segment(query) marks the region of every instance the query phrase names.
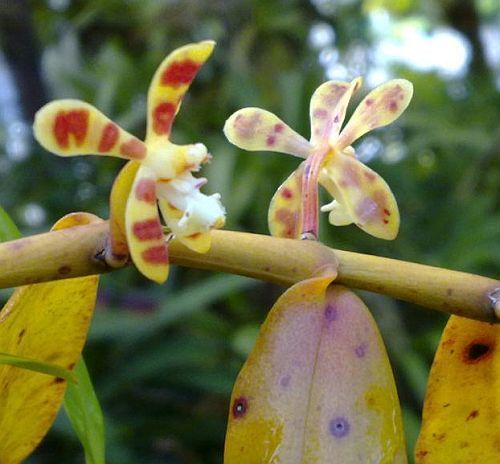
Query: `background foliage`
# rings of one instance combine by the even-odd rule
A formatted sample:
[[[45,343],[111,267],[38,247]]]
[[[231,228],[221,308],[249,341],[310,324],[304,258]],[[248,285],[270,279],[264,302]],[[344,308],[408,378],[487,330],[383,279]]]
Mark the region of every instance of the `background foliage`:
[[[267,207],[274,190],[298,162],[280,154],[242,152],[226,142],[221,131],[225,119],[240,106],[259,106],[274,112],[305,136],[309,136],[308,103],[313,90],[326,78],[349,79],[359,74],[367,76],[363,92],[393,75],[414,81],[416,96],[398,125],[377,131],[357,144],[358,153],[389,182],[398,200],[402,216],[402,231],[395,242],[381,242],[352,227],[340,228],[322,227],[322,241],[331,246],[499,277],[500,265],[500,153],[500,8],[494,0],[255,0],[251,1],[155,0],[0,0],[0,203],[26,235],[47,230],[52,222],[69,211],[86,210],[107,218],[107,200],[113,178],[122,164],[120,160],[94,157],[62,159],[46,153],[32,141],[29,127],[35,111],[50,98],[70,97],[88,100],[131,132],[142,137],[145,131],[145,95],[154,70],[168,52],[186,43],[212,37],[219,43],[215,52],[196,80],[174,124],[173,138],[177,143],[204,142],[215,157],[203,174],[209,178],[208,190],[221,192],[228,214],[227,228],[267,234]],[[241,277],[174,268],[166,285],[160,287],[145,281],[133,268],[102,277],[98,309],[84,353],[106,416],[109,463],[221,463],[228,402],[233,381],[253,342],[259,325],[282,289]],[[362,294],[379,322],[392,361],[404,410],[409,448],[413,448],[430,363],[446,317],[377,295]],[[29,463],[82,462],[82,451],[63,414]]]

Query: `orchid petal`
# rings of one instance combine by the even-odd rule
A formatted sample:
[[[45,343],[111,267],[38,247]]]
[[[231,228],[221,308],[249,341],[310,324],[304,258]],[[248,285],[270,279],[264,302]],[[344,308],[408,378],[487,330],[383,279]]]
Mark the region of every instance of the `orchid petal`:
[[[125,217],[127,241],[132,259],[139,271],[147,277],[159,283],[163,283],[168,275],[168,250],[164,238],[156,202],[156,176],[153,170],[141,164],[136,176],[126,206]]]
[[[118,126],[93,106],[80,100],[64,99],[51,102],[41,108],[35,115],[34,130],[34,136],[45,149],[61,156],[68,156],[92,154],[115,156],[132,160],[141,160],[146,156],[147,150],[144,143]]]
[[[311,143],[314,145],[333,145],[337,139],[342,124],[344,120],[348,103],[353,94],[361,85],[361,78],[357,78],[350,83],[334,81],[329,81],[324,83],[316,89],[311,99],[310,106],[311,134]]]
[[[113,183],[110,199],[110,233],[111,259],[115,259],[119,261],[127,259],[129,253],[126,236],[125,214],[127,201],[129,197],[140,163],[136,161],[129,161],[121,170]]]
[[[275,193],[270,203],[268,215],[268,222],[271,235],[277,237],[298,239],[301,237],[303,220],[302,181],[305,161],[299,165],[299,166],[283,183]]]
[[[174,118],[180,107],[182,100],[192,81],[201,67],[211,54],[216,43],[208,40],[178,48],[165,58],[157,70],[152,80],[148,94],[148,118],[146,144],[160,140],[164,141],[169,137]]]
[[[297,133],[271,112],[258,108],[251,107],[239,110],[232,115],[226,122],[224,128],[224,132],[228,140],[235,145],[246,150],[253,151],[257,151],[261,150],[285,153],[304,158],[308,156],[312,148],[308,141]]]
[[[409,81],[402,79],[394,79],[378,87],[370,92],[357,107],[350,120],[342,131],[336,145],[341,150],[350,145],[357,139],[369,131],[389,124],[398,118],[404,111],[408,105],[413,95],[413,85]]]
[[[328,160],[320,176],[320,182],[335,198],[344,208],[343,214],[347,211],[356,225],[369,234],[382,239],[392,240],[397,236],[400,219],[396,201],[388,185],[379,175],[353,157],[338,153]],[[331,218],[335,221],[336,215]]]

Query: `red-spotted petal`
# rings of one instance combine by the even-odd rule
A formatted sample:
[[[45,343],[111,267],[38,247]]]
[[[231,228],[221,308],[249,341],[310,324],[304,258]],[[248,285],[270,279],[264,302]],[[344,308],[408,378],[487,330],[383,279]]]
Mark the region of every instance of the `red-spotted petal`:
[[[69,156],[89,154],[99,154],[119,157],[132,160],[140,160],[145,158],[147,151],[144,143],[121,128],[93,106],[80,100],[67,99],[63,100],[57,100],[47,104],[36,113],[34,125],[34,136],[45,149],[61,156]]]
[[[399,117],[407,107],[413,95],[413,85],[409,81],[402,79],[395,79],[384,84],[371,91],[363,100],[356,109],[349,121],[342,131],[338,139],[337,146],[340,150],[350,145],[357,139],[369,131],[389,124]]]
[[[129,252],[126,235],[125,216],[126,206],[133,184],[135,177],[140,166],[140,162],[134,161],[129,161],[121,170],[113,182],[109,203],[110,207],[110,235],[111,257],[106,257],[109,259],[114,259],[119,262],[127,259]]]
[[[310,106],[311,134],[311,143],[314,145],[333,145],[337,139],[342,124],[344,120],[348,103],[353,94],[361,85],[361,78],[357,78],[350,83],[345,82],[331,81],[326,82],[316,89],[311,99]]]
[[[269,206],[268,219],[269,228],[271,235],[278,237],[286,238],[301,239],[303,220],[302,181],[305,161],[283,182],[274,195]]]
[[[127,240],[132,260],[140,272],[150,279],[162,284],[167,278],[169,269],[168,252],[160,222],[156,199],[156,176],[153,170],[141,164],[136,176],[126,206],[125,219]]]
[[[224,132],[228,140],[235,145],[246,150],[253,151],[271,151],[291,154],[299,157],[306,158],[311,151],[311,147],[310,143],[297,133],[271,112],[258,108],[244,108],[234,113],[226,122],[224,128]]]
[[[320,182],[335,198],[342,206],[340,219],[336,220],[334,216],[330,222],[338,224],[340,220],[346,222],[345,213],[349,214],[356,225],[369,234],[382,239],[392,240],[397,236],[400,220],[399,213],[396,201],[387,183],[376,173],[353,157],[337,153],[328,160],[321,174]]]
[[[180,107],[181,102],[192,81],[202,66],[212,53],[215,42],[207,40],[197,43],[190,44],[179,48],[174,51],[161,63],[154,76],[148,92],[148,120],[146,144],[169,136],[174,118]]]

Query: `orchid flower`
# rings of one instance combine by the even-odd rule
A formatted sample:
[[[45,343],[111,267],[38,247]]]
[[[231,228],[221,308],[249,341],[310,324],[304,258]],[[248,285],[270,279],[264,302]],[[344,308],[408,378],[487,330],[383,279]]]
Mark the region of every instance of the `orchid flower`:
[[[312,97],[310,105],[311,137],[309,142],[298,134],[272,113],[258,108],[245,108],[236,112],[226,121],[224,132],[229,141],[239,147],[251,151],[262,150],[282,152],[306,159],[279,188],[272,199],[269,210],[269,226],[272,235],[291,238],[316,238],[318,226],[317,201],[317,181],[334,197],[332,202],[322,207],[322,211],[329,212],[329,222],[334,225],[345,225],[353,223],[373,236],[390,240],[396,237],[399,227],[399,213],[396,201],[386,182],[376,173],[359,161],[351,144],[370,130],[387,125],[399,117],[408,105],[413,93],[412,83],[402,79],[392,80],[371,91],[358,106],[349,121],[341,131],[348,103],[354,93],[361,86],[361,77],[349,82],[328,81],[317,88]]]
[[[198,190],[207,182],[205,178],[195,178],[192,174],[211,158],[204,144],[176,145],[169,140],[173,120],[180,107],[182,99],[190,84],[203,64],[211,54],[215,44],[210,40],[181,47],[170,54],[160,65],[154,76],[148,92],[147,133],[144,143],[125,131],[90,104],[77,100],[57,100],[46,105],[37,112],[34,124],[34,135],[44,148],[60,156],[69,156],[91,154],[114,156],[130,160],[138,165],[136,170],[129,170],[134,175],[125,205],[125,237],[131,257],[137,268],[147,277],[159,283],[164,282],[168,275],[168,251],[159,217],[157,202],[166,225],[177,239],[194,251],[202,253],[209,249],[211,241],[210,230],[224,224],[225,212],[220,202],[220,194],[207,196]]]

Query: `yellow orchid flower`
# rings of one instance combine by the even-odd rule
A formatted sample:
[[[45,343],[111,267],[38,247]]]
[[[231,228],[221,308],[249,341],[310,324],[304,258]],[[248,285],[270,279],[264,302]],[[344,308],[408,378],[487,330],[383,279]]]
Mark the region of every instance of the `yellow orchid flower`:
[[[174,51],[161,63],[154,76],[148,92],[147,133],[144,143],[125,131],[90,104],[77,100],[70,99],[53,101],[40,109],[36,115],[34,125],[34,136],[44,148],[60,156],[94,154],[121,157],[138,164],[138,169],[128,169],[134,175],[125,208],[125,235],[131,257],[137,268],[147,277],[159,283],[164,282],[168,275],[168,251],[161,226],[157,203],[166,224],[176,238],[195,251],[202,253],[210,248],[210,229],[223,226],[225,217],[219,194],[208,196],[198,191],[207,180],[191,175],[211,158],[206,147],[201,143],[179,146],[169,140],[173,120],[180,107],[182,99],[190,84],[203,64],[209,57],[215,45],[214,41],[204,41],[182,47]]]
[[[320,209],[329,213],[329,222],[334,225],[345,225],[353,223],[373,236],[390,240],[396,237],[399,227],[399,213],[396,201],[386,182],[376,173],[357,160],[351,144],[370,130],[387,125],[399,117],[409,104],[413,93],[413,86],[409,81],[401,79],[392,80],[371,91],[358,106],[349,121],[341,131],[348,103],[354,92],[361,86],[361,77],[349,82],[328,81],[317,88],[312,97],[310,105],[311,137],[309,142],[298,134],[272,113],[258,108],[245,108],[236,112],[226,121],[224,132],[230,142],[246,150],[264,150],[286,153],[306,159],[279,188],[272,199],[269,210],[269,226],[272,235],[291,238],[317,237],[318,222],[317,203],[317,185],[318,181],[335,200]]]

